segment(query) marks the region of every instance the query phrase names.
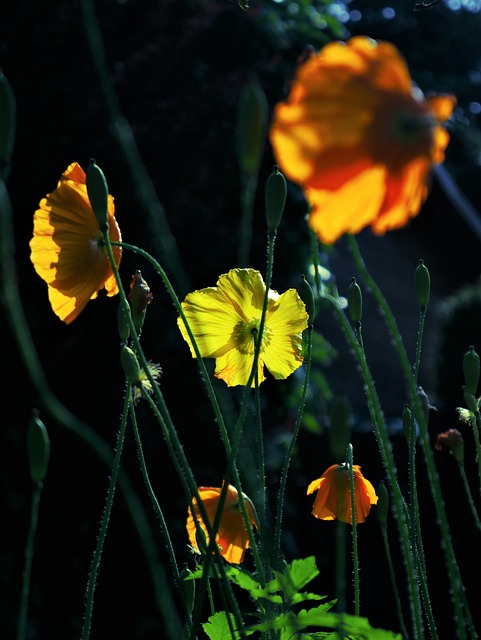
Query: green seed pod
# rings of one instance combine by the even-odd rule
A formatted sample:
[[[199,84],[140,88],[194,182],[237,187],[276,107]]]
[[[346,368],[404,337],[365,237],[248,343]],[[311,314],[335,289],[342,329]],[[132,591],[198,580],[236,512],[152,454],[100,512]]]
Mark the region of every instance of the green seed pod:
[[[381,525],[385,527],[387,523],[389,508],[389,497],[387,489],[383,480],[378,486],[376,492],[378,497],[377,510],[378,519]]]
[[[11,86],[0,70],[0,176],[5,181],[9,172],[14,144],[16,125],[16,107],[15,98]]]
[[[131,280],[129,297],[131,304],[131,310],[133,322],[137,332],[140,335],[144,322],[147,308],[153,298],[149,285],[143,277],[140,270],[136,270]]]
[[[180,573],[181,583],[180,587],[181,587],[182,592],[186,608],[190,615],[193,610],[195,599],[195,580],[189,577],[193,574],[185,564],[183,569]]]
[[[329,443],[330,451],[334,459],[339,461],[344,460],[346,449],[350,441],[352,420],[352,409],[346,394],[340,394],[334,398],[330,410],[330,427],[328,432],[329,436]]]
[[[477,413],[479,409],[477,401],[474,395],[468,390],[466,386],[463,386],[463,393],[464,401],[466,406],[471,412],[476,413]]]
[[[464,382],[467,390],[476,397],[480,374],[480,359],[473,346],[470,346],[468,351],[464,354],[463,363]]]
[[[415,271],[414,280],[414,285],[419,304],[422,309],[426,308],[429,302],[430,294],[430,275],[429,271],[421,259]]]
[[[311,327],[314,320],[315,314],[315,304],[313,292],[311,287],[309,283],[306,279],[304,275],[301,275],[301,279],[298,288],[298,292],[299,296],[304,303],[306,308],[307,313],[309,317],[309,324]]]
[[[118,329],[120,338],[122,342],[127,342],[130,336],[130,321],[129,323],[130,315],[130,307],[126,306],[121,302],[118,308]]]
[[[141,369],[136,355],[132,349],[124,345],[121,349],[121,355],[120,353],[121,363],[126,377],[128,381],[132,384],[137,384],[140,380],[140,375]]]
[[[268,104],[262,87],[256,82],[251,82],[243,88],[240,96],[237,120],[237,132],[236,130],[238,160],[242,173],[248,176],[253,176],[258,173],[264,149],[266,135],[268,114]]]
[[[30,421],[27,432],[27,446],[30,470],[31,477],[34,483],[38,484],[42,483],[47,473],[50,451],[50,443],[46,427],[37,415],[34,415]]]
[[[279,167],[275,165],[266,182],[265,195],[265,205],[267,226],[269,231],[276,231],[281,221],[287,196],[287,184],[284,175],[279,171]]]
[[[351,319],[354,325],[358,327],[360,325],[362,317],[362,292],[354,277],[352,277],[347,296],[349,313],[350,313]]]
[[[87,191],[91,206],[99,223],[101,230],[105,230],[108,224],[108,188],[106,179],[103,171],[99,168],[94,159],[91,159],[86,174],[86,181]]]
[[[408,443],[410,442],[411,429],[413,425],[412,418],[412,413],[410,407],[406,404],[403,409],[402,418],[402,424],[404,435]]]

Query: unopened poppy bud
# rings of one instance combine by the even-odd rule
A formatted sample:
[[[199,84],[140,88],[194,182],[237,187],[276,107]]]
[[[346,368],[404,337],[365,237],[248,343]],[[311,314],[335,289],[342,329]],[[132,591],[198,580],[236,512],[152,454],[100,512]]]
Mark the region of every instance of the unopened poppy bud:
[[[448,448],[455,457],[456,461],[460,463],[464,461],[464,442],[461,433],[456,429],[450,429],[442,433],[438,434],[435,446],[435,449],[439,451],[442,450],[443,446]]]
[[[262,87],[256,82],[249,82],[243,89],[240,95],[237,122],[237,147],[238,159],[241,171],[248,176],[252,176],[258,173],[265,144],[268,113],[268,104]]]
[[[140,383],[140,377],[141,371],[139,363],[136,355],[132,349],[124,345],[121,349],[121,355],[120,353],[121,363],[126,377],[129,382],[134,385]]]
[[[415,272],[414,279],[414,285],[419,304],[422,309],[426,308],[429,302],[430,294],[430,274],[428,268],[424,265],[424,261],[420,260]]]
[[[402,418],[402,426],[405,438],[409,443],[410,441],[411,428],[413,427],[412,414],[410,407],[406,404],[403,409]]]
[[[34,415],[30,421],[27,432],[27,445],[30,473],[32,479],[34,483],[38,484],[42,483],[47,473],[50,451],[50,443],[46,427],[37,415]]]
[[[344,393],[334,397],[331,408],[330,413],[329,444],[331,453],[336,460],[344,460],[346,449],[350,441],[351,432],[352,416],[351,406],[347,397]]]
[[[473,413],[477,413],[479,409],[477,401],[474,395],[469,391],[468,391],[467,387],[463,386],[463,395],[466,407]]]
[[[285,205],[287,194],[287,184],[284,175],[280,172],[279,168],[276,164],[266,182],[265,193],[265,200],[266,218],[268,230],[272,232],[276,231],[281,221]]]
[[[306,308],[307,313],[309,317],[309,323],[311,327],[314,320],[315,314],[315,305],[313,292],[311,287],[309,283],[306,279],[304,275],[301,275],[301,279],[298,288],[298,292],[299,296],[304,303]]]
[[[131,280],[129,298],[131,302],[131,312],[134,325],[138,333],[140,334],[145,318],[146,310],[153,298],[151,291],[140,270],[136,270]]]
[[[352,322],[357,327],[360,325],[362,317],[362,294],[361,290],[354,277],[352,277],[347,296],[348,303],[348,307]]]
[[[108,226],[108,188],[106,179],[103,171],[99,168],[94,159],[91,159],[86,174],[86,181],[87,191],[90,203],[101,228],[104,232]]]
[[[189,568],[185,565],[183,569],[180,573],[181,584],[180,587],[182,591],[183,596],[186,608],[189,614],[192,614],[195,598],[195,580],[191,578],[192,574]]]
[[[464,354],[463,363],[464,382],[467,390],[476,397],[480,374],[480,359],[473,346],[470,346],[468,351]]]
[[[16,107],[14,94],[10,84],[0,70],[0,176],[5,180],[7,176],[10,166],[14,143],[16,124]]]
[[[383,480],[378,486],[376,493],[378,497],[377,510],[377,514],[379,522],[382,526],[386,526],[388,517],[389,507],[389,497],[387,489]]]
[[[118,308],[118,329],[120,338],[122,342],[127,342],[130,336],[130,307],[121,302]]]

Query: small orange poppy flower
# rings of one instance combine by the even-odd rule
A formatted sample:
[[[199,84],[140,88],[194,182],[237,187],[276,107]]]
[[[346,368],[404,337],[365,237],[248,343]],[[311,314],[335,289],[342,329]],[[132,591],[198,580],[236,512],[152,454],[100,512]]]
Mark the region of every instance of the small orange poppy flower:
[[[432,165],[442,162],[450,136],[442,125],[451,115],[456,98],[446,95],[425,99],[420,90],[413,86],[405,61],[395,46],[387,42],[377,42],[365,36],[356,36],[345,42],[332,42],[299,66],[288,99],[276,106],[270,133],[270,138],[277,161],[286,176],[301,185],[310,204],[309,224],[323,243],[332,244],[344,233],[357,233],[369,225],[378,234],[406,225],[409,219],[417,214],[428,193],[428,180]]]
[[[30,242],[31,260],[38,275],[47,283],[49,299],[53,310],[60,319],[68,324],[76,318],[90,300],[96,298],[100,289],[105,288],[109,297],[118,294],[118,287],[106,253],[103,247],[99,224],[89,201],[86,185],[86,174],[78,163],[72,163],[62,175],[56,189],[40,201],[39,208],[34,215],[33,237]],[[121,233],[114,215],[113,196],[108,196],[109,233],[110,239],[117,242],[121,240]],[[120,248],[113,247],[115,262],[119,266],[122,252]]]
[[[352,525],[352,512],[349,467],[345,464],[336,464],[329,467],[323,475],[309,484],[307,494],[318,491],[311,513],[317,518],[325,520],[332,520],[336,518]],[[372,505],[378,504],[378,497],[372,484],[363,476],[359,465],[353,465],[355,502],[356,508],[356,523],[364,523]]]
[[[228,563],[239,564],[243,561],[246,550],[249,546],[249,539],[239,506],[239,497],[238,492],[233,486],[229,484],[216,538],[220,553]],[[222,488],[210,487],[199,487],[198,491],[205,508],[211,527],[214,523]],[[186,526],[192,548],[199,550],[196,537],[197,529],[192,511],[189,506]],[[207,529],[202,519],[195,498],[193,501],[195,517],[205,534],[207,545],[209,541]],[[257,528],[257,521],[250,501],[245,495],[246,505],[251,525]]]

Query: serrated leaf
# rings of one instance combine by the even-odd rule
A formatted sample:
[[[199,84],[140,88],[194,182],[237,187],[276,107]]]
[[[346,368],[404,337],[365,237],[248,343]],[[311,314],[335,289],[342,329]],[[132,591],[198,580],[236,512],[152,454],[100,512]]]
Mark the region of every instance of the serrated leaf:
[[[232,635],[227,615],[229,615],[233,627],[235,630],[235,623],[234,616],[223,611],[216,613],[208,618],[208,621],[202,625],[205,632],[210,639],[211,640],[233,640],[233,637],[237,640],[241,636],[234,630],[234,637]]]

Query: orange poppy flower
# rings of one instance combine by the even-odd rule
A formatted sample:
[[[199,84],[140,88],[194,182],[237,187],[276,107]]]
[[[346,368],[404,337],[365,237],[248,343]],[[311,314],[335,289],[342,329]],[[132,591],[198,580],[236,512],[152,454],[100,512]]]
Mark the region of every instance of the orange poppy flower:
[[[317,518],[325,520],[332,520],[336,518],[352,525],[352,512],[349,470],[347,464],[336,464],[329,467],[323,475],[309,484],[306,494],[310,494],[317,490],[318,492],[313,505],[312,514]],[[355,502],[356,508],[356,523],[364,523],[372,505],[377,504],[378,497],[373,486],[362,474],[359,465],[353,465]]]
[[[237,490],[229,484],[216,538],[220,553],[228,563],[239,564],[243,561],[246,549],[250,546],[248,536],[239,506],[239,496]],[[211,527],[214,523],[222,489],[213,487],[198,487],[199,495],[204,505]],[[186,526],[191,546],[198,550],[196,535],[197,529],[192,511],[189,506]],[[205,534],[207,545],[209,540],[206,528],[201,516],[195,499],[193,501],[195,517]],[[250,501],[245,495],[246,505],[251,525],[257,528],[257,521]]]
[[[56,189],[40,201],[39,208],[34,215],[33,237],[30,243],[31,260],[38,275],[47,283],[49,299],[53,310],[60,319],[68,324],[78,316],[90,299],[96,298],[100,289],[105,288],[109,297],[118,293],[118,287],[107,256],[102,244],[99,224],[89,201],[86,185],[86,174],[78,163],[72,163],[62,175]],[[121,241],[121,233],[114,216],[113,196],[108,195],[109,235],[112,241]],[[117,267],[120,263],[121,249],[115,246],[113,250]]]
[[[427,99],[413,86],[406,63],[397,48],[388,42],[377,42],[365,36],[356,36],[345,42],[332,42],[299,66],[288,99],[276,106],[270,133],[270,138],[277,161],[286,176],[301,185],[310,204],[309,224],[323,243],[331,244],[346,232],[356,234],[368,225],[378,234],[403,226],[418,212],[428,193],[428,178],[433,164],[442,162],[450,136],[442,125],[451,115],[455,102],[454,96],[438,96]]]

